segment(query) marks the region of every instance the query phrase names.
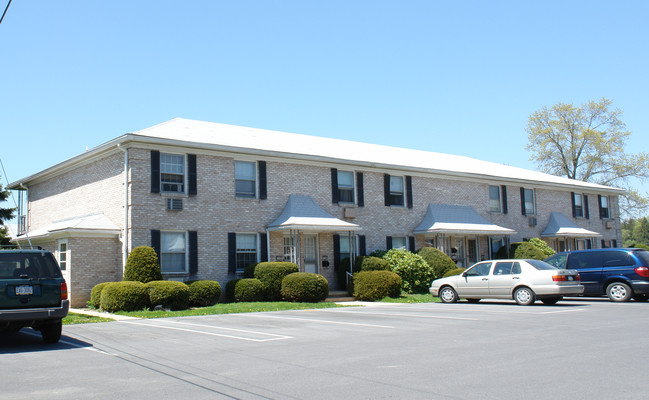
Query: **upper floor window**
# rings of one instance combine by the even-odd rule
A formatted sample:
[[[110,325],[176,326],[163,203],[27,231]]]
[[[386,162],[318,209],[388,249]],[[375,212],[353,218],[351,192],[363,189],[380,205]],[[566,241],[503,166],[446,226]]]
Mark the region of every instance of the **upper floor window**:
[[[536,215],[535,206],[535,194],[534,189],[529,189],[521,188],[521,197],[522,215]]]
[[[160,264],[162,273],[183,273],[187,271],[187,263],[186,232],[160,232]]]
[[[583,198],[582,194],[578,194],[576,193],[574,194],[573,195],[573,215],[574,217],[583,218],[584,216]]]
[[[174,192],[183,193],[185,190],[185,160],[183,155],[166,154],[162,153],[160,155],[160,179],[161,187],[163,192]]]
[[[256,196],[257,179],[256,168],[256,163],[254,162],[235,161],[235,196],[240,197],[255,198]]]
[[[600,214],[600,218],[605,219],[610,218],[609,200],[608,196],[600,196],[599,199]]]
[[[337,170],[337,181],[338,201],[346,203],[354,203],[354,173],[350,171],[343,171]]]
[[[489,208],[491,212],[501,212],[501,206],[500,187],[498,186],[489,186]]]
[[[404,206],[404,180],[403,176],[390,176],[389,185],[389,205],[394,206]]]

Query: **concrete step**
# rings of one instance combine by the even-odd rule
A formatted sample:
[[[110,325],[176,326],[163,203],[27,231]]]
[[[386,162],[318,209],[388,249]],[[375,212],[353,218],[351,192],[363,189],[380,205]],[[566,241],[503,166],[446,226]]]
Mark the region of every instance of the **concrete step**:
[[[351,301],[355,301],[355,298],[349,295],[347,291],[331,291],[330,290],[328,298],[324,301],[329,302],[338,302]]]

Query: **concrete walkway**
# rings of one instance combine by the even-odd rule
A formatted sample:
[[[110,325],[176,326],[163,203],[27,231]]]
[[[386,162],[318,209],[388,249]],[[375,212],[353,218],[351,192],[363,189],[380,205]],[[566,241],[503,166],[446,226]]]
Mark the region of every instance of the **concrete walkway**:
[[[98,317],[111,319],[116,320],[131,320],[140,319],[135,317],[125,316],[104,312],[102,312],[86,308],[80,309],[82,308],[71,308],[68,312],[79,314]]]

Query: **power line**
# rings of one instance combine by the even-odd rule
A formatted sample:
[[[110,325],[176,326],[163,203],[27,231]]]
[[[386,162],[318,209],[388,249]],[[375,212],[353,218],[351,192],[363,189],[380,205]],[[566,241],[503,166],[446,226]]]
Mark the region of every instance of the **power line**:
[[[0,23],[1,25],[2,21],[4,18],[10,5],[12,1],[13,0],[9,0],[9,1],[2,15],[2,17],[0,17]]]

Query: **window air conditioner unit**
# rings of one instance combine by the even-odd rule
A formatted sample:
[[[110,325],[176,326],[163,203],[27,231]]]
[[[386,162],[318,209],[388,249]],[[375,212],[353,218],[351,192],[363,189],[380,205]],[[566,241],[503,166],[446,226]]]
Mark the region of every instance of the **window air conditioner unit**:
[[[179,211],[183,209],[183,200],[179,198],[167,198],[166,201],[166,209],[168,210],[175,211]]]
[[[535,227],[537,224],[537,218],[535,217],[529,217],[528,219],[528,223],[530,227]]]

